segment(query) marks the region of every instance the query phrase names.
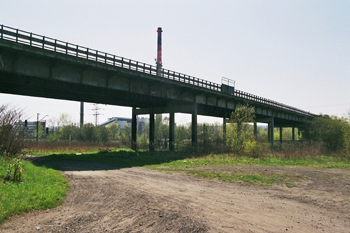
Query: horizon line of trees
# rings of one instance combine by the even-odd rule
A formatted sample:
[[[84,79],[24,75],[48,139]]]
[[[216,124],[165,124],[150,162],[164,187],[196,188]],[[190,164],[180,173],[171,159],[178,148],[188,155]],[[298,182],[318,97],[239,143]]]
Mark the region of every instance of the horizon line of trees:
[[[267,129],[259,129],[257,135],[254,135],[254,126],[250,123],[255,121],[254,108],[246,104],[236,107],[236,111],[232,113],[226,127],[226,147],[224,144],[223,125],[218,123],[212,124],[198,124],[197,147],[199,151],[211,152],[218,151],[230,151],[236,154],[257,154],[263,151],[267,151],[269,147]],[[97,127],[91,123],[85,124],[81,127],[79,127],[70,121],[70,117],[66,114],[62,114],[59,123],[59,128],[55,130],[51,129],[51,133],[47,135],[46,140],[51,141],[80,141],[88,143],[92,142],[102,144],[112,141],[118,141],[118,145],[125,147],[131,147],[131,128],[127,125],[122,128],[115,122],[106,127],[102,126]],[[332,116],[320,115],[309,122],[308,127],[301,131],[301,135],[295,135],[296,139],[322,144],[323,151],[335,153],[350,154],[350,124],[346,118],[340,118]],[[0,106],[0,153],[3,155],[15,154],[19,152],[23,146],[24,136],[21,132],[23,126],[16,124],[21,118],[22,113],[19,109],[11,108],[7,104]],[[160,150],[166,150],[169,146],[169,118],[161,115],[156,115],[155,124],[155,149]],[[191,134],[191,123],[183,125],[175,125],[175,150],[181,150],[192,149]],[[147,123],[142,132],[138,130],[137,145],[138,149],[148,149],[149,137],[149,126]],[[292,128],[283,128],[283,140],[292,140]],[[279,129],[275,127],[274,134],[275,139],[279,138]]]

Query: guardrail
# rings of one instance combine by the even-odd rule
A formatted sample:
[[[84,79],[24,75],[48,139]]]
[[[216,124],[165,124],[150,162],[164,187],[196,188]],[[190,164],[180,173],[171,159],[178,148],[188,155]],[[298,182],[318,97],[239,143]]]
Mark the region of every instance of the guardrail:
[[[153,75],[157,75],[157,67],[151,65],[100,51],[77,45],[40,35],[1,25],[0,30],[0,38],[18,43],[27,45],[73,56],[119,67],[120,67]],[[187,75],[162,68],[160,76],[166,79],[172,80],[191,85],[222,93],[220,84],[215,83]],[[287,105],[238,90],[235,90],[233,96],[254,102],[265,104],[304,115],[313,116],[313,114]]]

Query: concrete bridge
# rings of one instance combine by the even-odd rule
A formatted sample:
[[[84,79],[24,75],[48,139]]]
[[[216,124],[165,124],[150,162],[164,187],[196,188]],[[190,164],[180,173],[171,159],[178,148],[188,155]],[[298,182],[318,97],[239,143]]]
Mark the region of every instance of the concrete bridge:
[[[187,113],[192,115],[192,144],[196,147],[197,139],[197,115],[211,116],[222,118],[225,126],[227,119],[237,106],[248,102],[255,110],[256,122],[269,123],[269,138],[273,146],[274,140],[273,127],[292,127],[294,140],[294,128],[305,127],[307,120],[316,116],[302,110],[280,103],[238,90],[233,91],[232,87],[211,82],[165,69],[157,70],[156,66],[151,65],[81,46],[1,25],[0,30],[0,92],[4,93],[97,103],[132,107],[132,148],[136,150],[136,116],[140,114],[150,114],[150,149],[154,149],[154,114],[163,113],[170,113],[169,134],[169,150],[174,150],[174,113]]]

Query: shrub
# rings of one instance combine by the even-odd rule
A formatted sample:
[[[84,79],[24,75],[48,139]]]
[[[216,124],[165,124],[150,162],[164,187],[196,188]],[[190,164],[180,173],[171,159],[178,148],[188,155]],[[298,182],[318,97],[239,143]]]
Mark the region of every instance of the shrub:
[[[235,152],[238,153],[242,153],[244,150],[247,143],[248,142],[256,141],[253,133],[248,130],[249,128],[248,122],[254,122],[255,120],[254,108],[248,105],[250,104],[246,104],[240,106],[236,108],[234,112],[232,112],[230,119],[230,123],[227,128],[226,134],[227,140],[227,146]]]
[[[5,155],[3,156],[11,157],[15,155],[23,149],[24,143],[24,126],[20,120],[22,114],[21,110],[9,107],[9,105],[2,105],[0,108],[0,155]]]
[[[80,140],[84,141],[85,142],[98,142],[100,138],[99,131],[93,124],[89,123],[88,124],[84,124],[82,128],[80,130]]]
[[[316,142],[323,143],[327,150],[331,152],[338,152],[349,153],[350,145],[350,124],[346,119],[333,116],[331,117],[325,115],[314,118],[310,123],[309,126],[309,131],[303,131],[303,137],[307,139],[312,140]]]

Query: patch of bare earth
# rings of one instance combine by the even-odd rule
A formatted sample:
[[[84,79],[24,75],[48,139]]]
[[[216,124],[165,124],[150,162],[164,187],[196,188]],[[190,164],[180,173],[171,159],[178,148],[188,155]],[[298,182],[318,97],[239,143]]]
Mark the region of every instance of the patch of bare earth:
[[[240,183],[232,183],[194,178],[178,173],[161,172],[140,168],[120,168],[94,163],[57,160],[41,161],[45,165],[61,169],[68,178],[71,188],[63,205],[51,210],[37,211],[24,215],[11,217],[3,222],[0,226],[0,232],[349,232],[350,226],[350,170],[301,168],[297,167],[273,167],[251,166],[217,167],[218,171],[230,169],[262,171],[301,177],[293,183],[298,187],[288,188],[282,185],[276,185],[265,187]]]

